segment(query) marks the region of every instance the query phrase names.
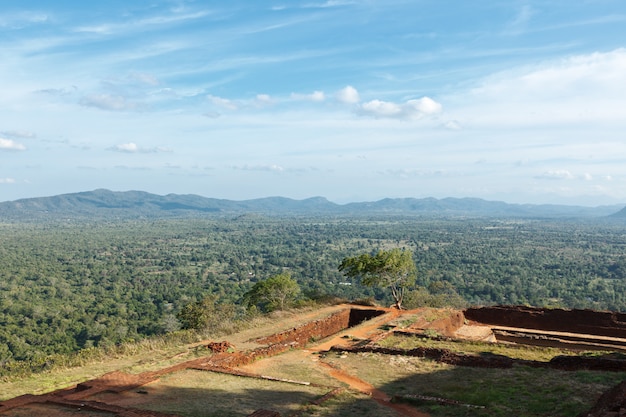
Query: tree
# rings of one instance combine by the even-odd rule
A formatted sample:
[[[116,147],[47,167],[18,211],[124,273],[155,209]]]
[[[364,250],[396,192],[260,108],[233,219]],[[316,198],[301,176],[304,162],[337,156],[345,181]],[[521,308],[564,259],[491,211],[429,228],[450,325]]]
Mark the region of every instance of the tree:
[[[391,291],[395,304],[396,308],[401,309],[404,295],[406,288],[413,286],[417,277],[417,269],[413,260],[413,251],[397,249],[398,248],[387,251],[380,250],[376,255],[364,254],[354,257],[350,257],[344,258],[339,266],[338,270],[348,277],[355,278],[360,278],[362,283],[367,286],[389,287]]]
[[[210,329],[218,331],[229,324],[236,316],[236,310],[234,305],[226,303],[217,303],[217,297],[213,295],[207,295],[202,300],[186,304],[178,313],[176,318],[180,321],[183,329],[188,329],[199,330]]]
[[[187,304],[183,307],[177,315],[178,320],[181,322],[183,329],[190,329],[199,330],[208,327],[210,321],[212,316],[215,312],[215,297],[207,296],[200,301]]]
[[[300,288],[297,282],[291,278],[290,273],[284,273],[270,277],[265,280],[257,282],[244,296],[244,300],[248,306],[257,306],[265,311],[282,310],[294,301],[297,296],[300,292]]]
[[[408,308],[429,307],[440,308],[445,307],[462,308],[466,307],[467,303],[456,291],[453,285],[446,281],[434,281],[426,288],[420,288],[406,292],[404,299],[404,303]]]

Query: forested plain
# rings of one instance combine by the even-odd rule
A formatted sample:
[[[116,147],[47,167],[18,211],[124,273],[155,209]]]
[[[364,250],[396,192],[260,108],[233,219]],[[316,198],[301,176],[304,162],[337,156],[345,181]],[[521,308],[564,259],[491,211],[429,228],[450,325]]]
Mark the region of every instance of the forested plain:
[[[372,298],[385,306],[393,303],[385,289],[361,286],[358,279],[348,279],[337,270],[343,258],[382,249],[401,248],[412,249],[418,271],[417,288],[407,298],[408,305],[462,300],[468,305],[508,304],[626,311],[626,225],[624,221],[504,219],[415,217],[316,217],[239,215],[155,220],[137,220],[24,223],[0,223],[0,367],[12,361],[41,360],[51,354],[74,352],[85,348],[110,346],[179,330],[178,313],[189,304],[209,297],[236,315],[249,315],[241,301],[257,281],[286,272],[300,284],[302,300],[323,300],[335,297],[350,300]]]

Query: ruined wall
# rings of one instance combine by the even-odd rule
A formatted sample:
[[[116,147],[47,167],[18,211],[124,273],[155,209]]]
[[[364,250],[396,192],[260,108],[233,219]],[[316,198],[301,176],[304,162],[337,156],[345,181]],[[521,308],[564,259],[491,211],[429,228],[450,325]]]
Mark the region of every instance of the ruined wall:
[[[260,344],[266,344],[291,343],[297,347],[305,346],[312,339],[321,339],[332,335],[349,327],[351,310],[345,309],[326,318],[310,322],[298,327],[266,337],[254,340]]]
[[[295,328],[266,337],[254,340],[260,344],[266,344],[289,343],[296,347],[303,347],[312,340],[317,340],[325,338],[346,329],[383,314],[385,314],[385,310],[354,308],[348,308],[323,319],[316,320]]]
[[[460,311],[455,311],[450,313],[447,317],[440,318],[435,320],[431,323],[426,325],[424,328],[429,328],[437,330],[441,335],[453,337],[456,331],[460,329],[464,324],[465,318],[464,314]]]
[[[464,314],[467,319],[485,324],[541,330],[588,334],[592,335],[613,337],[626,338],[626,314],[622,313],[603,311],[581,310],[548,309],[519,306],[494,306],[490,307],[470,308],[465,310]]]

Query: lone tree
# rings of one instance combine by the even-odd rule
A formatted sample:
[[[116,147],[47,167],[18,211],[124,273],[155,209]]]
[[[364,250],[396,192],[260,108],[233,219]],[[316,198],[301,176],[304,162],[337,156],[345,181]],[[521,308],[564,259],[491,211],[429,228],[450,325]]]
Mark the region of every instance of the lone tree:
[[[360,278],[362,283],[367,286],[389,287],[391,291],[395,304],[396,308],[401,309],[404,295],[406,288],[413,286],[417,277],[417,269],[413,260],[413,251],[397,249],[398,248],[387,251],[380,250],[376,255],[364,254],[354,257],[350,257],[344,258],[338,268],[345,276],[355,278]]]
[[[300,292],[300,288],[296,281],[292,279],[289,273],[283,273],[271,277],[265,280],[257,282],[244,296],[244,300],[248,306],[257,306],[266,311],[283,310],[292,303]]]

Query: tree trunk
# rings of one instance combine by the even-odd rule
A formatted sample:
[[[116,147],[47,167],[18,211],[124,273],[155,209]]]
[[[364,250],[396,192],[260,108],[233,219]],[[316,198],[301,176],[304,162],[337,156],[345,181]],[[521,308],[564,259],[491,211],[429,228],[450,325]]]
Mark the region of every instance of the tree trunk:
[[[401,288],[396,288],[396,287],[392,285],[391,288],[392,295],[394,299],[395,304],[395,308],[399,309],[397,310],[402,310],[402,306],[401,306],[403,299],[403,289]]]

